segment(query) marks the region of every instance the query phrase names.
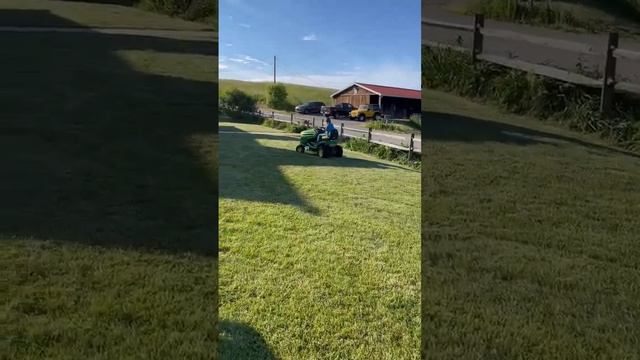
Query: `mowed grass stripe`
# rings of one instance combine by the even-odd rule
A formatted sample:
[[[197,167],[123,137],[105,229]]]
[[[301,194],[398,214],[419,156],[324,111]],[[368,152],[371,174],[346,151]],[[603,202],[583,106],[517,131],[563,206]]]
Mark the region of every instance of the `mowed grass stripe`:
[[[550,124],[493,110],[490,106],[479,104],[437,91],[422,89],[425,126],[423,187],[426,191],[423,203],[423,298],[423,329],[428,353],[433,360],[477,356],[501,359],[520,358],[577,359],[599,356],[606,358],[635,358],[640,341],[637,325],[640,321],[640,246],[636,229],[640,221],[640,158],[610,148],[593,136],[580,135]]]
[[[216,67],[215,43],[124,35],[57,33],[2,33],[1,61],[5,69],[2,88],[3,116],[0,122],[0,163],[3,167],[0,185],[0,276],[3,280],[0,290],[0,358],[14,359],[31,358],[63,359],[76,358],[111,359],[143,354],[151,358],[217,358],[215,337],[217,281],[214,234],[217,196]],[[0,18],[63,26],[86,25],[101,17],[114,25],[147,25],[140,12],[118,6],[55,1],[24,1],[7,11],[6,1],[0,5]],[[41,56],[43,47],[47,47],[47,57]],[[61,11],[48,11],[56,5]]]
[[[270,356],[286,359],[367,358],[393,359],[400,358],[418,359],[419,329],[419,173],[354,152],[346,151],[344,158],[321,159],[316,155],[295,153],[296,140],[281,135],[229,136],[221,135],[220,259],[220,311],[222,322],[234,322],[222,329],[222,339],[234,345],[234,339],[252,339],[246,347],[221,347],[222,355],[237,359]],[[260,126],[234,123],[220,123],[221,131],[259,132]],[[242,324],[244,331],[237,331],[233,324]]]

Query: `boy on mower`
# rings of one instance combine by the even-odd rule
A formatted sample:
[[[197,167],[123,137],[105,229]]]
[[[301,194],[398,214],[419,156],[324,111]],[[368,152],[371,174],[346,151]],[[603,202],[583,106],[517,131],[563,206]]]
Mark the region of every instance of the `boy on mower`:
[[[336,130],[330,119],[327,117],[326,121],[327,123],[324,133],[321,132],[318,134],[317,141],[319,143],[324,135],[331,137],[332,132]]]
[[[339,138],[338,130],[333,125],[330,120],[329,122],[328,120],[326,128],[316,128],[303,130],[300,134],[300,142],[296,147],[296,152],[300,153],[311,152],[316,152],[320,157],[324,158],[332,156],[342,157],[343,153],[342,147],[338,144]]]

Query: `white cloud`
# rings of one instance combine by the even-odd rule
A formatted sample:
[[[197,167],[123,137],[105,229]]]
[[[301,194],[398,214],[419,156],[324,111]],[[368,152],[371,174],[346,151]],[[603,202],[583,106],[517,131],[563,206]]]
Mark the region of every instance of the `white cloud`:
[[[244,23],[239,23],[238,25],[245,28],[251,28],[251,25]]]
[[[312,33],[312,34],[307,35],[302,38],[302,40],[307,41],[315,41],[317,40],[317,36],[316,35]]]
[[[269,64],[265,62],[255,58],[248,55],[239,55],[239,54],[235,56],[237,57],[227,59],[230,61],[242,64],[256,64],[261,66],[261,67],[269,65]]]
[[[234,45],[231,43],[226,43],[225,46],[230,47]]]
[[[224,70],[229,68],[229,66],[225,64],[221,63],[219,63],[219,70]]]
[[[229,58],[229,61],[235,62],[243,64],[247,64],[250,62],[246,60],[245,59],[237,58]]]
[[[246,55],[242,57],[244,58],[243,59],[250,62],[257,63],[263,65],[269,65],[265,62],[247,55]]]

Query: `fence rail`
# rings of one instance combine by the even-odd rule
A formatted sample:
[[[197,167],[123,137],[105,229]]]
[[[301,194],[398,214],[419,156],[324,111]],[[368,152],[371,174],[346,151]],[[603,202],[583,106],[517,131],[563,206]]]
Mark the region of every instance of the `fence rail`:
[[[421,153],[420,146],[416,147],[415,144],[421,142],[420,138],[416,139],[413,133],[410,134],[409,140],[409,144],[405,146],[401,143],[400,145],[373,139],[373,136],[392,138],[402,141],[408,140],[405,137],[378,132],[374,132],[370,127],[366,130],[348,127],[344,127],[344,123],[340,123],[340,136],[342,139],[349,138],[356,138],[361,139],[365,138],[368,142],[384,146],[391,148],[408,152],[407,156],[410,160],[414,153]],[[310,122],[308,118],[301,118],[296,116],[292,113],[288,115],[279,114],[272,111],[271,114],[267,114],[270,119],[277,121],[308,127],[316,127],[316,118],[313,116]],[[319,126],[325,126],[325,117],[319,117]],[[350,132],[362,134],[362,136],[345,133],[345,130]],[[264,113],[261,112],[256,114],[265,117]]]
[[[472,25],[445,22],[428,18],[422,18],[422,25],[465,31],[474,33],[472,49],[427,40],[423,44],[429,47],[446,48],[462,52],[471,52],[472,61],[482,60],[515,69],[533,73],[543,76],[553,78],[564,82],[601,89],[601,95],[600,112],[607,113],[611,110],[616,91],[640,95],[640,84],[616,81],[616,59],[621,58],[640,62],[640,52],[621,48],[619,46],[619,33],[609,33],[607,48],[600,52],[595,51],[591,45],[578,42],[542,37],[505,30],[484,28],[484,15],[476,14]],[[604,76],[599,79],[546,65],[538,64],[496,55],[483,54],[484,36],[520,41],[552,48],[572,51],[584,54],[606,56]]]
[[[412,133],[410,134],[407,146],[402,143],[399,145],[375,139],[372,136],[383,137],[388,137],[403,141],[407,140],[405,137],[377,132],[370,128],[366,130],[348,127],[341,123],[339,129],[341,139],[351,138],[366,139],[368,142],[407,152],[407,158],[410,160],[414,153],[421,154],[421,145],[415,146],[422,141],[418,138]],[[286,115],[273,112],[269,113],[264,113],[261,111],[249,114],[266,118],[285,123],[294,124],[310,128],[316,127],[316,118],[309,119],[297,117],[292,114]],[[324,117],[320,117],[319,126],[324,126],[325,121]],[[218,104],[221,109],[226,108],[222,104]],[[346,133],[345,130],[349,132],[355,133],[360,135]]]

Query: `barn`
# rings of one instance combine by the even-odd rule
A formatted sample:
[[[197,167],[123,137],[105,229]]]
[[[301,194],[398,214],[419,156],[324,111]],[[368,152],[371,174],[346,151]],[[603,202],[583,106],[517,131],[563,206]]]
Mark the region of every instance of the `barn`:
[[[397,118],[407,118],[412,114],[421,112],[421,91],[417,90],[377,85],[357,82],[344,89],[337,91],[331,95],[334,104],[341,103],[349,103],[356,107],[362,104],[377,104],[381,107],[383,114]]]

